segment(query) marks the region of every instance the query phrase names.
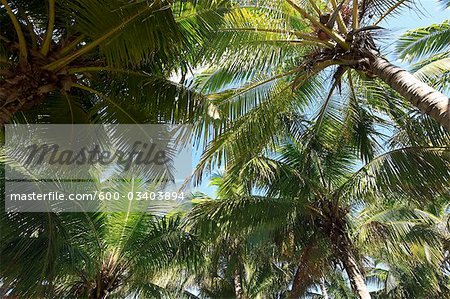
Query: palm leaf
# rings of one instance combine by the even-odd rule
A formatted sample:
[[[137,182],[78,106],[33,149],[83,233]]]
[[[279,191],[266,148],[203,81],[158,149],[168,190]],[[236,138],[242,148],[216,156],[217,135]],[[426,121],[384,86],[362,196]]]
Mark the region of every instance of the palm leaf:
[[[409,61],[420,58],[426,55],[437,53],[449,47],[450,41],[450,21],[444,21],[444,22],[426,27],[419,28],[408,31],[400,37],[399,41],[396,47],[396,51],[401,59]]]
[[[338,192],[342,194],[345,198],[350,198],[361,199],[369,195],[368,200],[371,194],[375,196],[395,196],[395,194],[410,195],[416,200],[429,200],[438,194],[445,193],[449,186],[449,177],[450,175],[448,166],[449,160],[449,148],[433,148],[413,147],[394,150],[384,154],[376,158],[363,167],[350,178],[348,182],[341,187]]]

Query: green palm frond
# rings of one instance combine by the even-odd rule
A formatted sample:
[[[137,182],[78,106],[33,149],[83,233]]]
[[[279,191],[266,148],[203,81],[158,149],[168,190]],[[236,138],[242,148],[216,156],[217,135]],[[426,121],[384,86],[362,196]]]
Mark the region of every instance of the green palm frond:
[[[361,212],[360,216],[363,223],[359,225],[360,229],[358,234],[361,242],[390,242],[398,244],[410,244],[414,247],[414,244],[427,244],[431,247],[442,248],[442,235],[436,232],[441,220],[436,216],[428,212],[417,209],[399,208],[380,210],[379,208],[375,209],[371,208],[377,212],[370,211],[370,208]],[[443,256],[430,256],[429,254],[428,258],[442,262]],[[400,252],[406,248],[399,247]],[[395,246],[387,250],[394,250]],[[442,254],[442,252],[433,252],[437,254]],[[403,252],[405,255],[409,252]],[[431,232],[436,229],[435,233]]]
[[[295,111],[299,111],[305,102],[309,102],[311,98],[315,95],[318,89],[318,84],[316,80],[312,80],[303,86],[301,90],[292,91],[290,86],[283,82],[276,85],[269,98],[264,98],[264,101],[255,107],[251,105],[248,106],[240,100],[235,103],[224,103],[226,109],[224,113],[227,126],[220,130],[216,138],[207,147],[197,168],[196,178],[201,179],[203,171],[216,163],[220,164],[227,160],[237,158],[240,153],[247,152],[248,154],[261,152],[264,149],[272,146],[276,143],[277,135],[284,131],[289,119],[294,119]],[[227,124],[230,118],[232,119],[236,118],[236,121]],[[271,113],[276,110],[279,113]],[[249,139],[247,136],[253,136]]]
[[[348,84],[349,93],[348,98],[349,98],[347,106],[344,108],[345,114],[345,118],[344,122],[349,134],[348,139],[349,144],[355,147],[356,151],[363,162],[367,162],[374,158],[380,151],[381,143],[385,138],[383,131],[389,129],[389,125],[380,114],[384,108],[385,102],[385,96],[379,93],[381,91],[377,85],[356,73],[351,71],[348,77],[344,82]]]
[[[42,296],[60,298],[87,296],[96,290],[103,292],[107,290],[113,294],[126,294],[126,296],[136,293],[148,294],[152,289],[156,293],[168,293],[164,286],[158,285],[158,278],[168,273],[164,271],[171,269],[195,269],[198,258],[200,242],[182,228],[182,220],[175,216],[161,217],[173,206],[163,203],[153,202],[147,207],[142,207],[142,202],[108,202],[109,208],[118,208],[120,204],[125,212],[107,213],[28,213],[6,212],[3,207],[0,219],[1,239],[0,251],[2,256],[8,259],[9,263],[2,263],[0,269],[2,281],[12,289],[12,295],[31,297]],[[147,191],[152,187],[145,180],[117,181],[112,184],[97,180],[97,190],[116,192],[127,195],[130,191],[142,190]],[[12,160],[2,157],[2,162],[7,163],[7,167],[21,170],[20,165]],[[109,286],[103,285],[104,279]],[[142,212],[144,208],[148,213]]]
[[[276,227],[281,227],[289,221],[289,216],[293,211],[293,203],[287,200],[280,199],[259,197],[254,196],[249,198],[249,196],[232,199],[204,201],[196,205],[190,215],[188,216],[190,224],[196,230],[203,234],[213,233],[213,235],[220,234],[241,234],[245,232],[250,232],[256,229],[268,230],[272,230]]]
[[[167,41],[173,43],[172,47],[176,48],[180,44],[176,41],[180,39],[177,31],[171,29],[176,28],[175,22],[166,3],[159,4],[148,2],[144,2],[136,3],[125,6],[117,2],[113,3],[108,3],[100,1],[73,1],[65,5],[68,14],[72,14],[76,21],[76,27],[80,33],[90,38],[93,42],[89,42],[74,53],[60,59],[48,66],[51,70],[67,64],[95,48],[100,45],[101,52],[107,60],[110,66],[112,62],[116,65],[136,65],[148,59],[149,55],[156,50],[164,52],[170,51],[169,45],[164,43],[160,37],[163,31],[167,37]],[[153,24],[160,24],[165,27],[153,26],[142,26],[140,23],[144,21],[148,23],[151,19],[158,20]],[[93,26],[93,20],[95,20],[95,26]],[[105,7],[110,8],[105,10]]]
[[[79,124],[86,124],[91,123],[91,118],[88,110],[84,107],[83,94],[74,92],[69,94],[63,94],[56,92],[49,95],[46,102],[35,109],[29,110],[16,115],[14,119],[15,123],[30,123],[28,124],[41,123],[66,124],[68,123]]]
[[[356,297],[353,293],[347,282],[338,269],[337,269],[329,274],[328,273],[327,282],[328,280],[327,286],[328,291],[330,295],[334,296],[334,298],[344,299],[345,298],[356,298]]]
[[[85,117],[78,116],[76,101],[87,113],[92,108],[113,107],[113,111],[104,113],[103,120],[114,122],[122,121],[130,123],[130,117],[124,117],[124,114],[132,115],[135,103],[124,108],[123,102],[110,96],[106,97],[92,96],[86,102],[84,98],[85,94],[72,86],[86,86],[95,89],[99,94],[108,95],[99,85],[106,83],[129,90],[137,87],[123,79],[133,74],[141,79],[149,74],[161,78],[158,82],[150,77],[148,84],[140,83],[147,90],[155,88],[150,94],[159,95],[153,98],[144,93],[146,103],[153,101],[155,105],[151,107],[151,116],[144,117],[142,121],[178,121],[178,117],[191,118],[198,103],[190,102],[191,96],[183,92],[175,92],[186,88],[179,86],[168,87],[168,80],[175,71],[181,70],[184,79],[188,70],[202,63],[199,58],[200,50],[224,21],[223,17],[233,6],[226,1],[139,1],[135,3],[126,3],[122,1],[58,1],[49,12],[46,6],[36,2],[19,0],[11,2],[12,12],[19,25],[21,40],[35,51],[31,55],[41,55],[39,59],[22,63],[35,65],[40,71],[34,74],[39,78],[42,72],[63,72],[65,79],[59,77],[54,80],[60,80],[57,87],[46,84],[44,94],[37,97],[39,101],[20,110],[28,110],[29,106],[38,106],[43,103],[47,106],[32,112],[28,121],[21,116],[20,122],[27,121],[51,122],[54,114],[53,109],[58,109],[71,118],[72,122],[80,121],[85,123]],[[12,70],[14,64],[19,64],[19,56],[10,45],[18,39],[15,26],[11,22],[11,14],[1,11],[2,24],[7,19],[8,26],[2,26],[2,40],[1,53],[5,49],[8,65],[1,64],[2,68],[1,76],[14,76],[16,71],[3,73],[3,66]],[[100,102],[110,98],[109,104],[93,107],[96,103]],[[97,76],[92,69],[98,72],[116,74],[109,76]],[[162,101],[161,94],[167,88],[168,92]],[[55,103],[57,100],[71,103]],[[61,122],[56,116],[54,122]],[[137,121],[141,121],[138,117],[132,116]],[[117,74],[123,75],[119,81]],[[45,82],[37,77],[37,82]],[[101,119],[95,114],[94,119]],[[191,112],[186,111],[187,106]]]
[[[74,84],[70,92],[62,94],[56,92],[50,95],[43,105],[38,108],[17,115],[15,120],[20,123],[40,123],[45,122],[66,123],[69,118],[71,123],[90,123],[94,122],[111,123],[133,123],[184,122],[194,117],[194,111],[205,103],[205,97],[187,87],[164,78],[162,75],[152,75],[118,68],[98,67],[88,67],[86,68],[74,68],[69,71],[84,77],[85,85]]]
[[[130,72],[119,69],[100,68],[94,72],[95,68],[87,74],[80,69],[78,73],[83,73],[86,77],[87,85],[74,85],[74,89],[80,89],[80,93],[85,95],[85,99],[84,104],[86,111],[94,122],[111,123],[134,123],[139,124],[144,123],[173,122],[183,122],[193,118],[195,109],[201,106],[205,99],[203,96],[182,85],[169,80],[160,75],[151,75],[146,73]]]
[[[444,91],[449,89],[450,82],[449,78],[450,70],[450,52],[443,52],[445,53],[438,54],[417,63],[413,67],[415,77],[416,76],[421,80],[428,83],[438,89]]]
[[[32,297],[49,292],[54,285],[45,286],[44,281],[56,281],[60,277],[64,278],[68,270],[77,268],[84,261],[91,262],[88,255],[84,249],[75,245],[71,241],[80,232],[85,231],[87,227],[91,228],[91,224],[96,223],[95,217],[81,214],[71,214],[59,215],[51,213],[16,213],[10,214],[2,213],[2,248],[1,252],[2,258],[7,258],[8,263],[2,263],[2,278],[6,284],[13,284],[15,293]],[[90,235],[79,236],[84,245],[90,248],[90,254],[99,254],[100,249],[96,244],[95,231]],[[19,227],[17,223],[23,223]],[[89,266],[95,267],[95,263]]]
[[[390,148],[407,147],[430,147],[444,147],[448,146],[450,139],[450,133],[433,121],[429,116],[421,114],[415,109],[411,107],[401,100],[396,93],[395,93],[389,91],[384,95],[391,100],[383,110],[385,110],[393,122],[391,129],[393,130],[393,135],[389,138],[387,142]]]
[[[363,167],[352,176],[347,183],[342,186],[338,192],[347,198],[352,197],[356,199],[369,195],[369,200],[372,193],[375,196],[395,196],[395,194],[410,195],[416,200],[430,200],[438,194],[445,193],[449,186],[449,148],[436,148],[410,147],[391,151],[376,158]]]
[[[398,14],[402,9],[409,8],[414,8],[418,1],[412,0],[368,0],[363,2],[362,3],[361,12],[362,18],[364,21],[372,23],[374,21],[375,25],[379,24],[383,20],[387,17]],[[370,19],[373,18],[373,20]]]
[[[60,59],[51,64],[48,68],[54,68],[65,63],[72,61],[100,45],[100,52],[111,66],[121,66],[138,65],[149,60],[154,53],[159,53],[163,56],[170,57],[182,47],[182,37],[171,10],[171,6],[169,2],[140,1],[135,3],[125,5],[119,1],[115,2],[89,1],[80,0],[69,2],[64,6],[68,14],[75,18],[75,28],[82,34],[93,40],[72,54]],[[195,17],[187,18],[182,24],[186,31],[189,21],[196,21]],[[195,34],[191,27],[190,33]],[[92,25],[95,19],[95,26]]]
[[[416,60],[424,56],[437,53],[448,48],[450,43],[450,21],[445,21],[439,24],[434,24],[430,26],[410,30],[401,36],[397,45],[396,50],[400,58],[409,61]]]

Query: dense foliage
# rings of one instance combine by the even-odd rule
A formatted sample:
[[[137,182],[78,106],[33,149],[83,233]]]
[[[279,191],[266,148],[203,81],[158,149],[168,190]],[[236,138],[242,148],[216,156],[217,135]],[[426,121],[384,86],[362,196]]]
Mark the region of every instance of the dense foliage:
[[[215,198],[195,191],[189,205],[176,206],[167,214],[167,206],[154,208],[148,213],[133,212],[130,207],[122,213],[7,213],[2,202],[0,221],[0,296],[7,298],[430,298],[450,298],[450,147],[448,95],[450,84],[450,21],[406,31],[395,45],[395,56],[408,66],[407,71],[394,67],[384,56],[380,45],[388,39],[387,28],[379,28],[403,9],[415,6],[419,1],[300,0],[213,1],[0,0],[0,123],[192,123],[189,141],[203,150],[191,181],[196,184],[209,178],[218,192]],[[113,189],[120,193],[151,188],[143,179],[115,184],[98,183],[98,191]],[[2,151],[1,162],[14,164]],[[449,7],[450,1],[441,0],[442,8]],[[220,168],[223,173],[209,177]]]

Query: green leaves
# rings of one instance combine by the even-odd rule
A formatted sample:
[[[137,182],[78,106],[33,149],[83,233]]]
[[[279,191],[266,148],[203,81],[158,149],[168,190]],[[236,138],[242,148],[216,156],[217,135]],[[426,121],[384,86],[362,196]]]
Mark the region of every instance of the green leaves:
[[[133,123],[137,124],[166,122],[171,123],[177,123],[185,122],[194,117],[194,111],[206,101],[202,95],[196,93],[184,86],[166,79],[160,75],[151,75],[146,73],[132,72],[121,69],[106,69],[103,72],[100,68],[100,72],[94,72],[90,78],[91,85],[85,90],[90,93],[89,102],[90,113],[93,121],[100,123]]]
[[[369,0],[362,2],[361,15],[364,22],[371,23],[374,21],[375,26],[385,18],[397,14],[401,9],[408,8],[414,8],[414,6],[417,1],[413,0]]]
[[[162,216],[175,206],[172,202],[153,201],[150,205],[148,201],[110,201],[101,203],[113,210],[120,210],[125,212],[73,213],[22,213],[11,211],[5,212],[3,199],[0,217],[0,252],[2,259],[0,266],[0,276],[6,289],[11,289],[11,295],[30,297],[74,298],[88,297],[97,292],[102,293],[107,291],[115,296],[122,297],[137,293],[148,294],[152,291],[152,296],[158,296],[169,292],[171,287],[177,292],[180,286],[166,286],[158,279],[176,269],[195,269],[201,244],[195,237],[184,230],[182,220],[176,216]],[[126,198],[129,192],[155,191],[153,183],[141,179],[101,181],[93,172],[93,188],[97,191],[117,193]],[[3,156],[2,161],[10,167],[21,171],[24,167]],[[64,193],[64,188],[55,181],[55,186]],[[5,192],[3,183],[0,191]],[[17,155],[22,149],[16,148]],[[99,170],[98,175],[103,172]]]
[[[184,79],[188,70],[196,66],[199,61],[199,51],[208,39],[223,22],[223,14],[230,10],[230,4],[225,1],[196,1],[192,2],[148,1],[137,1],[130,3],[121,0],[109,1],[87,1],[83,0],[50,2],[49,11],[39,3],[16,0],[11,7],[11,17],[2,9],[1,14],[2,23],[8,18],[8,26],[2,26],[1,31],[2,40],[1,53],[2,78],[14,78],[19,70],[17,66],[20,55],[24,65],[30,63],[34,66],[27,68],[38,70],[32,74],[36,86],[29,97],[44,105],[31,112],[32,118],[20,117],[20,121],[44,121],[52,121],[52,115],[60,115],[51,109],[66,110],[72,122],[84,122],[89,119],[118,122],[184,121],[193,117],[193,112],[200,103],[186,88],[169,81],[169,77],[181,70]],[[51,93],[40,86],[41,82],[48,83],[44,73],[59,73],[53,77]],[[150,104],[143,117],[137,116],[136,109],[143,104]],[[79,97],[81,92],[74,86],[83,88],[93,94],[88,99]],[[113,74],[122,73],[123,77],[114,76],[97,76],[91,74],[103,71]],[[20,42],[21,54],[12,47],[5,47],[6,44]],[[77,105],[92,116],[80,116]],[[29,61],[24,61],[25,55],[32,55],[33,59]],[[62,101],[67,103],[48,103],[48,101]],[[129,97],[128,101],[114,96]],[[6,116],[17,111],[5,111]],[[133,76],[130,80],[124,79],[128,75]],[[15,31],[20,29],[21,34],[17,35]],[[56,116],[54,122],[61,122]],[[99,109],[91,113],[92,108]],[[114,89],[114,93],[106,88]]]
[[[397,202],[393,205],[368,205],[364,208],[356,219],[359,229],[356,234],[362,244],[370,244],[366,251],[375,259],[375,266],[369,271],[369,280],[377,283],[381,289],[375,294],[381,298],[387,298],[394,296],[413,296],[419,298],[429,297],[434,298],[445,296],[448,292],[448,278],[445,274],[445,263],[446,245],[449,233],[445,226],[446,219],[448,215],[443,211],[448,203],[448,197],[436,197],[434,202],[429,205]]]
[[[214,200],[204,201],[196,205],[191,213],[188,217],[189,221],[195,230],[202,234],[213,236],[219,234],[225,234],[231,236],[251,233],[258,229],[266,230],[273,230],[275,227],[280,228],[287,224],[286,221],[289,221],[289,215],[294,212],[295,206],[291,200],[251,196],[239,196],[241,197],[229,198],[221,200]]]
[[[57,298],[65,298],[70,293],[72,297],[86,295],[95,290],[107,287],[101,283],[111,284],[110,293],[131,295],[132,293],[149,292],[148,286],[157,283],[164,270],[182,267],[195,268],[195,261],[198,260],[199,244],[195,238],[182,230],[180,218],[162,218],[141,212],[139,213],[85,213],[64,213],[60,214],[46,213],[3,213],[1,218],[2,242],[0,248],[3,260],[0,271],[3,283],[13,290],[12,294],[31,297],[52,295]],[[168,292],[162,288],[154,286],[154,295]],[[105,277],[105,272],[109,272],[112,277]]]
[[[46,67],[52,70],[68,63],[100,46],[100,50],[106,59],[109,65],[138,65],[146,61],[157,51],[167,53],[172,49],[176,48],[180,37],[168,3],[144,2],[125,5],[119,1],[111,3],[99,1],[87,1],[81,0],[68,3],[66,7],[75,18],[75,23],[78,31],[92,39],[87,44],[69,56],[62,58]],[[145,24],[153,24],[148,26]]]
[[[447,49],[449,49],[450,39],[450,21],[445,21],[441,23],[408,31],[402,35],[396,47],[396,50],[400,58],[409,61],[420,59],[424,56],[437,53]]]
[[[415,76],[437,89],[444,92],[448,90],[449,86],[450,62],[450,21],[447,20],[439,24],[434,24],[430,26],[408,31],[401,37],[396,47],[397,52],[400,58],[407,62],[417,61],[411,66]]]
[[[431,200],[436,196],[444,193],[448,191],[450,178],[449,165],[449,148],[434,148],[418,147],[416,148],[407,148],[394,150],[377,157],[362,168],[344,185],[339,192],[347,198],[362,199],[367,198],[367,200],[387,198],[403,197],[404,196],[418,202]]]

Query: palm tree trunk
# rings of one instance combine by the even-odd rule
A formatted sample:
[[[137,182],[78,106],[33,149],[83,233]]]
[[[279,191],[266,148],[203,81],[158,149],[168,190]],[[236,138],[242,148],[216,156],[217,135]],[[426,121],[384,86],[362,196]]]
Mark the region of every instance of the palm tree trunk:
[[[371,297],[369,292],[365,283],[364,276],[349,247],[346,243],[340,248],[341,254],[341,259],[344,265],[344,267],[349,277],[351,286],[353,290],[358,296],[358,298],[363,299],[370,299]]]
[[[235,295],[237,299],[243,299],[243,292],[242,283],[242,279],[239,267],[236,267],[234,275],[234,285]]]
[[[289,299],[296,299],[305,293],[308,287],[313,283],[314,277],[311,276],[315,272],[310,268],[315,264],[319,264],[316,258],[317,249],[317,244],[313,241],[306,246],[303,250],[300,256],[298,266],[295,273],[290,294],[289,295]]]
[[[435,120],[446,129],[450,131],[450,105],[449,98],[418,79],[408,72],[398,67],[393,65],[385,59],[376,55],[370,62],[371,71],[415,106],[424,113],[431,116]]]

